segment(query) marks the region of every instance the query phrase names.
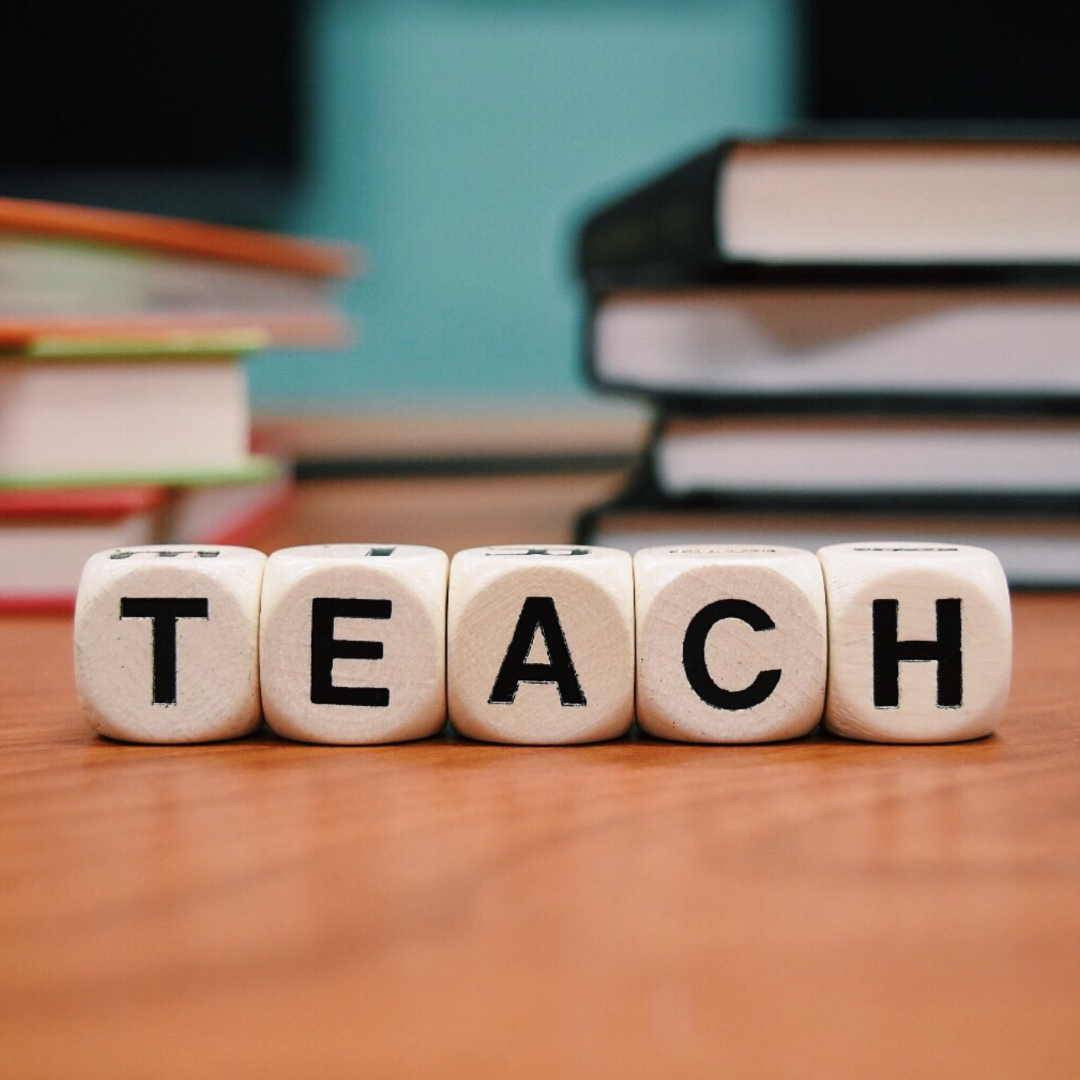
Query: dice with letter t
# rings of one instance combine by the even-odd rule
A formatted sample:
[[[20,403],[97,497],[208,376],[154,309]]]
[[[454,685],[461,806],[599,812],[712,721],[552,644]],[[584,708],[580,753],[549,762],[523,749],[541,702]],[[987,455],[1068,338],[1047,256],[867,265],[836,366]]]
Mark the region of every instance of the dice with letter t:
[[[1007,705],[1011,671],[1012,649],[1010,598],[1005,577],[996,555],[982,548],[948,544],[897,542],[866,542],[828,546],[819,551],[827,592],[830,644],[830,658],[825,723],[836,734],[873,741],[907,743],[960,741],[990,734]]]
[[[185,743],[226,739],[248,734],[259,726],[258,636],[261,586],[266,557],[258,551],[235,547],[192,547],[163,545],[99,552],[86,563],[80,583],[75,616],[75,677],[80,703],[91,726],[101,734],[120,740],[153,743]]]
[[[625,734],[633,720],[634,646],[632,561],[628,553],[600,547],[535,545],[478,548],[457,553],[451,565],[447,620],[448,702],[451,724],[464,736],[496,742],[530,744],[569,744],[609,739]]]
[[[637,640],[637,716],[642,729],[655,736],[689,742],[742,743],[787,739],[806,734],[820,722],[824,704],[827,650],[825,596],[820,565],[812,552],[783,547],[709,546],[642,549],[635,557]]]
[[[271,554],[264,578],[261,635],[262,694],[265,719],[274,731],[285,737],[311,742],[362,745],[416,739],[437,733],[445,724],[445,621],[448,557],[442,550],[423,546],[339,544],[282,549]]]

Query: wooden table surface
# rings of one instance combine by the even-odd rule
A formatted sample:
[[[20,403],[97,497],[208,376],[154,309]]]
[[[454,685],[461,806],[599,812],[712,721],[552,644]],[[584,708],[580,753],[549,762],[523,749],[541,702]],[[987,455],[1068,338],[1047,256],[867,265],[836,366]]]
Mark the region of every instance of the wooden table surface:
[[[83,725],[73,696],[68,618],[0,620],[0,1075],[15,1077],[305,1077],[492,1076],[1077,1077],[1080,1072],[1080,595],[1017,596],[1015,686],[1009,716],[998,735],[975,744],[888,748],[817,737],[768,747],[692,747],[638,739],[570,749],[488,747],[445,737],[413,745],[349,749],[291,745],[265,735],[227,745],[151,748],[106,743]],[[571,504],[596,498],[611,478],[566,479],[311,484],[290,520],[266,537],[266,546],[329,540],[425,541],[453,548],[486,541],[564,540]]]

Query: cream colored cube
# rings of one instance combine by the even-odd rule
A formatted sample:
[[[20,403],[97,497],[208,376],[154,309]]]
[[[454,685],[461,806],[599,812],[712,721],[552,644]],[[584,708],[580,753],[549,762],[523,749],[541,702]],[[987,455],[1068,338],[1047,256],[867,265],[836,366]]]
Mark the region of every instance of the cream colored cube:
[[[907,743],[945,742],[971,739],[991,733],[1006,708],[1011,677],[1012,647],[1010,598],[1005,576],[996,555],[984,549],[950,544],[882,541],[827,546],[818,552],[824,574],[829,614],[830,660],[825,723],[836,734],[873,741]]]
[[[820,722],[824,705],[827,653],[825,596],[820,566],[812,552],[776,546],[711,545],[655,548],[639,551],[634,559],[637,632],[637,717],[642,730],[661,738],[704,743],[751,743],[788,739],[806,734]]]
[[[261,634],[263,715],[273,730],[284,737],[311,742],[343,744],[374,744],[423,738],[439,731],[446,722],[445,663],[445,628],[448,558],[444,551],[424,546],[339,544],[282,549],[271,554],[264,579]]]
[[[497,742],[528,744],[571,744],[614,738],[627,732],[633,720],[634,642],[632,558],[625,552],[599,547],[534,545],[478,548],[457,553],[451,565],[447,622],[449,714],[452,724],[463,736]]]
[[[79,586],[74,629],[76,686],[83,711],[94,730],[115,739],[149,743],[185,743],[227,739],[248,734],[260,725],[258,642],[261,586],[266,557],[258,551],[236,547],[194,547],[161,545],[99,552],[86,563]]]

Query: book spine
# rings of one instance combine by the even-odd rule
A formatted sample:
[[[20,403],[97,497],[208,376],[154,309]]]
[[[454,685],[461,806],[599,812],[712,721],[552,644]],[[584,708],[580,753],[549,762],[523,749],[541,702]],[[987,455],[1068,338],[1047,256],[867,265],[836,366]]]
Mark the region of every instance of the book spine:
[[[1080,416],[1080,395],[1047,390],[1043,393],[1021,393],[940,392],[936,390],[889,391],[805,391],[769,394],[707,391],[673,391],[663,388],[607,380],[601,372],[594,372],[592,383],[604,392],[646,401],[663,414],[693,418],[727,418],[731,419],[791,417],[856,418],[872,413],[882,417],[917,418],[990,416],[1003,419],[1074,419]]]
[[[852,263],[829,261],[786,264],[729,258],[725,252],[722,231],[722,178],[729,154],[740,140],[724,140],[587,215],[577,231],[576,271],[591,291],[598,293],[624,288],[697,288],[729,285],[842,287],[971,286],[1034,288],[1076,285],[1080,280],[1080,265],[1073,263],[902,262]]]
[[[573,532],[573,544],[589,546],[594,543],[595,538],[598,534],[600,522],[606,509],[606,504],[587,508],[579,513],[574,523]]]
[[[593,214],[580,226],[576,267],[583,278],[598,285],[606,278],[617,280],[631,270],[655,282],[693,280],[707,273],[721,259],[718,241],[718,185],[723,163],[732,143],[724,141]]]

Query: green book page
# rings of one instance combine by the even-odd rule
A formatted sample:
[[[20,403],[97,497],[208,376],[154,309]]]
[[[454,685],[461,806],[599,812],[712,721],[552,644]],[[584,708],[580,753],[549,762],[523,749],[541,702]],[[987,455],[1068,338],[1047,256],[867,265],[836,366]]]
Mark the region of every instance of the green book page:
[[[220,468],[165,470],[141,470],[134,468],[107,472],[79,473],[0,473],[0,490],[50,489],[80,487],[112,487],[137,484],[148,484],[162,486],[196,486],[216,484],[245,483],[274,478],[281,473],[282,467],[275,459],[261,455],[253,455],[238,464]]]

